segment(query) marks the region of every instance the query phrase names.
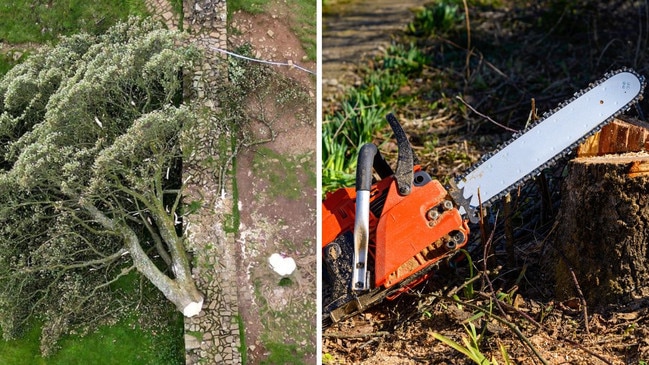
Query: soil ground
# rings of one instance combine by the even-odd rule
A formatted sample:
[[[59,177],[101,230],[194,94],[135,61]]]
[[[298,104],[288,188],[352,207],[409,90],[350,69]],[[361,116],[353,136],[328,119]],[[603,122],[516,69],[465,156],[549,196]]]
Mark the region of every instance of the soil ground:
[[[515,129],[522,129],[530,112],[530,99],[535,98],[539,115],[549,110],[607,72],[626,66],[646,75],[649,71],[649,55],[646,51],[647,3],[573,1],[569,2],[543,1],[532,2],[502,1],[495,5],[470,7],[471,42],[468,51],[465,21],[449,32],[409,38],[393,35],[396,41],[413,42],[432,58],[420,74],[400,90],[398,97],[404,101],[395,110],[421,159],[423,168],[442,178],[459,172],[509,137],[508,133],[466,109],[454,96],[459,95],[484,114]],[[433,278],[395,300],[386,302],[329,328],[323,332],[323,362],[327,364],[470,364],[470,359],[433,337],[439,333],[459,343],[469,338],[470,322],[476,326],[479,351],[489,359],[494,358],[503,363],[502,346],[513,364],[539,364],[542,358],[548,364],[646,364],[649,360],[649,299],[639,294],[632,300],[599,307],[584,306],[579,298],[560,299],[554,291],[553,271],[540,263],[550,248],[549,234],[553,223],[544,223],[520,228],[515,243],[515,258],[511,259],[505,249],[502,223],[495,232],[493,258],[485,261],[479,239],[472,254],[479,277],[472,286],[464,283],[471,276],[466,262],[439,270]],[[358,84],[364,75],[365,70],[351,77],[332,77],[337,88],[324,88],[324,100],[332,105],[341,100],[340,91]],[[323,36],[327,44],[328,29],[344,32],[350,39],[363,36],[356,30],[381,20],[366,17],[357,23],[347,23],[347,28],[325,27]],[[562,168],[547,172],[554,199],[560,196]],[[386,143],[382,152],[394,161],[395,154]],[[375,142],[382,142],[386,131],[377,131]],[[522,197],[538,201],[538,191]],[[458,294],[462,304],[451,301],[452,294]],[[457,155],[459,150],[465,155],[460,159],[443,157]],[[479,238],[479,227],[472,227],[472,235]],[[368,62],[364,65],[380,69],[380,64]],[[537,206],[530,215],[543,215]],[[362,12],[373,14],[373,9],[365,7]],[[425,146],[434,139],[434,149]],[[646,100],[639,105],[646,110]],[[342,11],[337,17],[346,18]]]
[[[315,364],[316,260],[316,222],[315,158],[316,135],[315,110],[315,77],[295,68],[270,66],[277,74],[290,79],[293,87],[308,96],[312,102],[302,105],[293,104],[277,106],[275,99],[283,90],[277,90],[260,102],[261,106],[272,119],[252,122],[251,130],[260,139],[273,139],[271,141],[244,149],[237,159],[237,182],[241,223],[238,240],[240,247],[239,306],[244,322],[249,364],[257,364],[266,360],[273,348],[268,348],[269,341],[294,347],[300,361],[306,364]],[[254,57],[263,60],[281,62],[290,61],[315,72],[315,62],[308,60],[300,42],[291,29],[293,20],[290,6],[285,2],[275,0],[269,3],[264,13],[254,15],[242,12],[235,13],[231,19],[229,39],[232,49],[247,43],[251,45]],[[296,260],[297,271],[284,281],[270,268],[267,259],[274,253],[281,253]]]

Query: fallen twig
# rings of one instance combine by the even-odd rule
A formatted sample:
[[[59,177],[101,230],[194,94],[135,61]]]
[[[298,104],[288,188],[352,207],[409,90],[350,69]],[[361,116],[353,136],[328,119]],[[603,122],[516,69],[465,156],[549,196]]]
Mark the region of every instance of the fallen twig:
[[[325,338],[351,339],[356,338],[364,338],[381,337],[389,335],[389,332],[385,331],[381,331],[377,332],[369,333],[349,334],[338,332],[328,333],[324,333],[321,335]]]
[[[502,124],[497,122],[488,116],[484,114],[483,114],[478,111],[465,101],[459,95],[455,97],[459,100],[471,110],[475,113],[491,122],[496,125],[506,130],[514,133],[519,132],[516,130],[508,127]]]
[[[523,317],[528,321],[534,325],[537,329],[541,329],[543,326],[526,313],[511,305],[505,302],[493,297],[493,296],[488,293],[485,293],[480,291],[476,293],[482,297],[486,299],[494,300],[508,310],[516,313]]]
[[[482,277],[482,271],[479,271],[476,275],[471,278],[467,280],[461,285],[454,288],[447,293],[447,296],[451,297],[455,295],[461,290],[462,290],[469,285],[474,283],[476,281]]]
[[[607,364],[611,365],[614,364],[600,355],[590,350],[584,346],[574,341],[565,338],[561,340],[564,341],[572,345],[577,347],[581,350],[597,358]]]
[[[587,304],[586,300],[581,289],[575,273],[571,265],[568,265],[568,268],[574,283],[581,302],[583,307],[583,310],[584,322],[586,334],[590,334],[589,328],[589,324]]]

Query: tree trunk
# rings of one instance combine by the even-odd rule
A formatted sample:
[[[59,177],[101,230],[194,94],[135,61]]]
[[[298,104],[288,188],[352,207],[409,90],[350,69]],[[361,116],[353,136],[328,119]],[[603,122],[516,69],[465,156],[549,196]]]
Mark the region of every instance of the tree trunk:
[[[552,249],[547,252],[546,261],[556,280],[556,296],[561,299],[577,296],[574,274],[589,306],[600,305],[626,301],[649,293],[649,251],[646,246],[649,238],[649,153],[628,153],[626,154],[576,158],[568,164],[568,173],[563,187],[561,206],[557,219],[557,225],[552,238]]]
[[[204,298],[197,288],[189,272],[189,264],[182,248],[174,246],[175,250],[171,250],[172,269],[177,274],[175,280],[161,272],[144,251],[140,245],[137,235],[127,226],[107,217],[93,205],[87,203],[83,205],[93,218],[107,229],[120,234],[124,240],[125,246],[128,250],[138,271],[142,274],[157,288],[187,317],[198,315],[201,310]],[[171,242],[169,245],[178,244],[178,242]]]

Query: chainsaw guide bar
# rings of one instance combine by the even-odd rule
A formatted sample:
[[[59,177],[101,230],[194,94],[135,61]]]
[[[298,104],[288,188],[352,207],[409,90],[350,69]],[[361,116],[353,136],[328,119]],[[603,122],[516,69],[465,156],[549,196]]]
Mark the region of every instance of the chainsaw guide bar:
[[[483,156],[480,161],[452,183],[450,189],[458,204],[462,205],[461,212],[473,223],[477,222],[476,210],[480,204],[487,206],[501,198],[510,191],[520,186],[568,154],[581,143],[641,99],[646,80],[631,69],[622,69],[617,71],[608,73],[601,79],[575,94],[573,98],[564,102],[552,111],[545,113],[541,119],[516,134],[509,140],[490,153]]]

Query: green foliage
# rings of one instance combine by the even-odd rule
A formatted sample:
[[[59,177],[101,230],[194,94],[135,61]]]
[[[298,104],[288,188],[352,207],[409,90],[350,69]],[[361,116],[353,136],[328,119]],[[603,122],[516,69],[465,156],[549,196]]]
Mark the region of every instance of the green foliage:
[[[326,353],[322,355],[322,363],[325,364],[332,364],[336,361],[335,360],[334,356],[329,353]]]
[[[304,364],[303,358],[304,354],[304,350],[293,344],[289,344],[274,342],[264,344],[269,353],[268,358],[261,360],[260,364],[262,365],[285,364],[300,365]]]
[[[108,0],[90,1],[72,0],[68,1],[22,0],[11,0],[0,3],[0,40],[11,43],[37,42],[42,43],[55,40],[61,35],[71,35],[80,31],[96,35],[103,33],[110,27],[120,21],[126,20],[129,15],[144,16],[148,14],[144,1],[132,0]]]
[[[227,233],[236,233],[239,231],[240,223],[240,213],[238,204],[232,204],[232,212],[226,216],[227,220],[226,218],[224,229]],[[233,180],[232,189],[232,199],[235,203],[239,201],[239,195],[237,182],[236,177],[237,163],[237,159],[233,157],[232,162],[231,175]],[[238,142],[235,134],[231,136],[232,151],[236,151]]]
[[[496,365],[498,364],[497,360],[493,357],[490,359],[481,352],[480,347],[480,343],[483,337],[477,333],[475,325],[470,321],[468,324],[464,326],[467,336],[461,336],[462,344],[459,343],[449,338],[438,333],[433,333],[433,337],[464,355],[475,363],[481,365]],[[499,347],[505,364],[511,364],[511,361],[505,347],[501,343]]]
[[[156,23],[132,18],[111,28],[103,35],[80,34],[62,39],[56,46],[43,50],[8,72],[0,82],[0,310],[0,324],[5,340],[19,336],[34,316],[42,320],[41,349],[44,354],[51,354],[61,336],[80,327],[92,327],[115,316],[121,306],[135,305],[130,293],[113,284],[134,270],[146,267],[160,274],[156,265],[165,265],[152,259],[135,262],[131,248],[125,250],[125,242],[139,242],[143,251],[150,251],[156,241],[181,241],[174,233],[174,221],[179,201],[178,184],[174,176],[181,153],[178,143],[184,128],[191,125],[197,117],[189,107],[174,105],[182,86],[178,74],[200,57],[192,48],[178,47],[180,35],[163,29]]]
[[[23,52],[20,54],[13,52],[0,53],[0,78],[4,75],[13,67],[17,64],[24,61],[28,56],[30,52]]]
[[[474,266],[473,261],[470,254],[467,250],[463,249],[459,250],[464,254],[467,259],[468,263],[469,272],[469,276],[466,281],[471,281],[474,277]],[[467,299],[471,299],[473,298],[475,294],[474,287],[472,282],[469,282],[464,288],[464,295]]]
[[[285,277],[281,279],[280,280],[278,284],[278,285],[283,287],[287,286],[291,286],[293,283],[293,282],[290,278],[286,277]]]
[[[408,80],[419,76],[432,60],[415,45],[392,44],[378,59],[378,67],[366,71],[361,85],[348,90],[340,102],[340,107],[331,113],[323,116],[322,133],[322,184],[324,193],[346,186],[350,186],[354,183],[356,162],[358,151],[363,144],[372,142],[374,138],[387,124],[385,117],[392,108],[410,100],[397,95],[401,87],[407,84]]]
[[[294,3],[296,4],[295,15],[297,19],[296,24],[292,26],[292,29],[296,34],[300,40],[308,58],[313,61],[315,61],[317,57],[317,50],[316,33],[317,27],[316,6],[317,4],[315,0],[298,0]]]
[[[305,187],[301,184],[299,175],[302,173],[307,174],[315,168],[312,164],[302,163],[299,161],[308,161],[308,155],[304,156],[284,156],[271,149],[264,147],[260,147],[255,155],[253,162],[253,171],[258,176],[265,175],[270,184],[267,189],[267,191],[271,197],[285,197],[292,200],[296,200],[304,198],[303,192]]]
[[[428,36],[447,32],[453,29],[464,20],[464,16],[460,11],[457,1],[439,1],[428,4],[421,10],[417,12],[413,20],[409,23],[407,28],[409,33],[418,36]]]
[[[394,103],[393,96],[407,80],[407,76],[412,70],[411,65],[403,62],[399,63],[390,61],[389,68],[377,70],[367,74],[362,85],[357,88],[350,89],[342,99],[340,109],[331,114],[324,116],[322,127],[322,169],[323,191],[328,192],[344,186],[349,186],[353,184],[355,177],[355,170],[358,151],[363,144],[371,142],[376,134],[386,125],[385,116]]]
[[[180,16],[180,19],[179,26],[182,27],[182,20],[184,17],[183,1],[181,0],[171,0],[170,2],[174,13]]]
[[[253,14],[258,14],[263,12],[268,1],[268,0],[232,0],[228,2],[228,12],[230,15],[238,11],[242,11],[247,12]]]
[[[429,56],[425,54],[422,50],[412,43],[411,43],[407,49],[405,45],[399,43],[390,46],[383,57],[383,64],[385,69],[397,69],[401,73],[407,76],[414,76],[420,74],[424,67],[432,61]]]
[[[236,319],[239,331],[240,341],[239,353],[241,354],[241,365],[247,365],[247,351],[246,334],[244,322],[243,318],[240,313],[236,317]]]

